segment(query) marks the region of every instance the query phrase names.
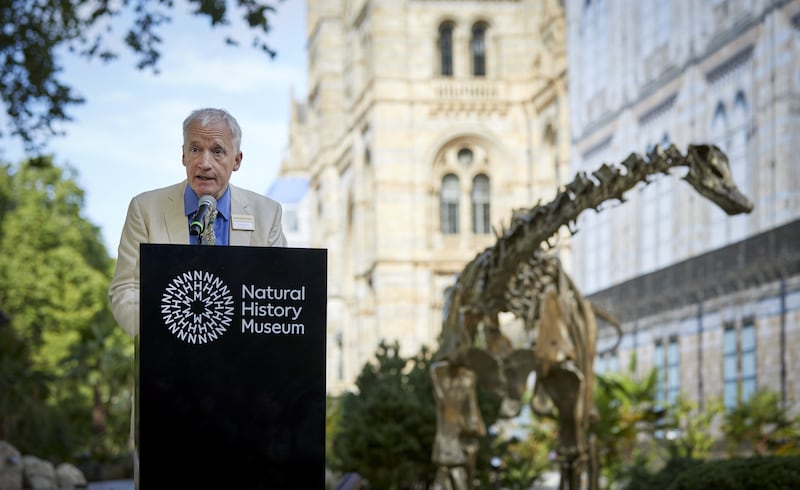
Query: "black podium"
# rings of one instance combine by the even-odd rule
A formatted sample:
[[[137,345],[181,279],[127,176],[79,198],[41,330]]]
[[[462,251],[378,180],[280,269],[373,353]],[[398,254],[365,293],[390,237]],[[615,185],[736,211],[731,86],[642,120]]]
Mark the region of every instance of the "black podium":
[[[170,489],[324,489],[326,288],[327,255],[323,249],[309,249],[142,244],[141,249],[141,319],[136,351],[136,436],[139,455],[139,488],[143,490]]]

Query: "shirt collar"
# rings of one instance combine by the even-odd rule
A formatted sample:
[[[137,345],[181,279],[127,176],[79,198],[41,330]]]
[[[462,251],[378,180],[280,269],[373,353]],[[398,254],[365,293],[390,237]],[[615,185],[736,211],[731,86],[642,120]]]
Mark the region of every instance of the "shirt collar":
[[[184,193],[184,211],[186,216],[192,215],[198,210],[199,204],[199,197],[187,183]],[[229,185],[221,198],[217,200],[217,206],[218,214],[227,220],[230,220],[230,187]]]

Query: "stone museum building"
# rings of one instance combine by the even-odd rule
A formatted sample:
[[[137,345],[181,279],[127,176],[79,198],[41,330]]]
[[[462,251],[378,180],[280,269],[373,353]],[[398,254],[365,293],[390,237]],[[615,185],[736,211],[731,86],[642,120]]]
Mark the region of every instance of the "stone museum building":
[[[307,209],[308,246],[328,249],[328,390],[335,393],[351,386],[364,364],[373,357],[380,340],[399,340],[403,355],[415,354],[423,344],[435,349],[441,322],[443,292],[466,262],[495,241],[494,229],[509,221],[512,210],[553,196],[558,184],[569,176],[569,141],[567,137],[566,28],[563,8],[558,0],[433,1],[429,0],[307,0],[308,96],[293,103],[288,147],[281,173],[269,194],[278,196],[305,177],[308,189],[303,202],[289,208]]]
[[[762,388],[775,390],[796,412],[800,409],[800,261],[800,1],[737,0],[612,2],[607,0],[567,0],[570,170],[592,172],[604,162],[618,163],[631,152],[643,153],[657,144],[674,144],[684,153],[689,143],[713,142],[727,153],[735,182],[756,206],[751,214],[729,217],[680,179],[680,175],[665,176],[630,192],[626,203],[582,215],[572,242],[572,275],[589,298],[609,308],[624,322],[625,334],[620,348],[598,360],[598,370],[624,370],[635,353],[640,374],[658,366],[660,374],[659,398],[670,403],[679,395],[702,402],[721,399],[728,408]],[[600,337],[600,349],[614,343],[608,331]]]
[[[617,165],[632,152],[643,154],[657,145],[675,144],[683,154],[690,143],[715,143],[727,153],[735,182],[755,205],[751,214],[729,217],[685,183],[678,172],[629,191],[626,201],[581,214],[574,237],[561,242],[561,259],[583,293],[618,316],[626,330],[619,348],[597,359],[597,371],[624,370],[635,353],[638,373],[660,368],[659,398],[668,403],[680,395],[705,403],[718,398],[730,407],[762,387],[776,390],[797,413],[800,407],[800,326],[800,94],[800,0],[644,0],[633,2],[592,0],[307,0],[308,96],[292,102],[288,147],[281,171],[270,192],[284,202],[300,245],[328,249],[328,391],[348,389],[381,340],[399,341],[405,356],[425,345],[436,350],[444,290],[468,261],[495,241],[495,230],[508,224],[513,209],[547,201],[579,172],[590,174],[604,163]],[[598,347],[607,349],[616,339],[602,328]]]

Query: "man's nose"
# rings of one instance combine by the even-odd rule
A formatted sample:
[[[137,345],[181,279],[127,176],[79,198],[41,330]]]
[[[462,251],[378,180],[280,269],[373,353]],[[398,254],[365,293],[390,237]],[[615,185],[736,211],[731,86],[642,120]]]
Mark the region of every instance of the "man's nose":
[[[205,169],[211,168],[213,159],[213,155],[209,152],[203,152],[201,160],[201,167]]]

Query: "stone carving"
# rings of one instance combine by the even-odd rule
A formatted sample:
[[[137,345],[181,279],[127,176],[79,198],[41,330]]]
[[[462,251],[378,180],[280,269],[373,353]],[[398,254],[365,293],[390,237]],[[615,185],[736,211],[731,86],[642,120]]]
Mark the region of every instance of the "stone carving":
[[[665,149],[657,146],[645,157],[633,153],[618,166],[603,165],[590,175],[579,173],[573,181],[562,188],[551,202],[513,212],[510,226],[499,233],[496,243],[479,254],[466,265],[446,294],[437,360],[449,363],[449,368],[475,371],[478,382],[503,400],[501,416],[510,417],[519,414],[521,396],[528,374],[535,369],[537,378],[532,407],[539,414],[558,414],[559,426],[558,454],[561,467],[561,489],[579,489],[583,471],[588,470],[589,487],[596,490],[598,473],[596,453],[588,429],[595,412],[593,401],[594,377],[593,367],[598,316],[619,329],[619,324],[606,312],[585,300],[551,251],[554,239],[565,225],[572,234],[579,214],[588,209],[598,211],[601,204],[609,200],[625,201],[624,194],[639,183],[648,183],[655,174],[668,174],[675,167],[689,167],[684,178],[695,190],[730,214],[749,213],[753,206],[733,182],[726,155],[714,145],[690,145],[685,156],[673,144]],[[526,330],[535,335],[535,340],[516,349],[500,329],[497,315],[501,312],[511,312],[523,319]],[[478,348],[475,341],[479,330],[483,332],[486,348]],[[469,479],[463,488],[472,488]]]

